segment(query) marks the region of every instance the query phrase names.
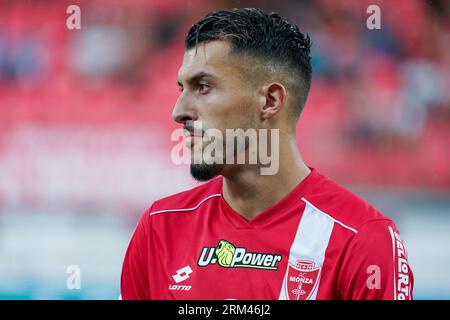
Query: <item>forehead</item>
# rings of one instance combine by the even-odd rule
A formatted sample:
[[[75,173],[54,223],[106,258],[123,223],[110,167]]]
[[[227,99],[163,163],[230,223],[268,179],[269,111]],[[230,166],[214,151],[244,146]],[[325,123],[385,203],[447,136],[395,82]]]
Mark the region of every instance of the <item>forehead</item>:
[[[179,70],[178,77],[181,80],[185,80],[201,72],[213,75],[219,78],[230,75],[237,72],[236,68],[233,64],[229,53],[231,48],[229,43],[225,41],[213,41],[206,43],[200,43],[197,48],[192,48],[186,51],[183,58],[182,64]]]

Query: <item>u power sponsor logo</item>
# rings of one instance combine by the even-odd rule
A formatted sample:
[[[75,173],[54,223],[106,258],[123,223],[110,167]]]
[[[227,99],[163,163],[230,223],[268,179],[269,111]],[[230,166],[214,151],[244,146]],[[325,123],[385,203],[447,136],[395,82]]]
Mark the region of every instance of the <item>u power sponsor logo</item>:
[[[268,270],[277,270],[278,268],[277,264],[282,260],[282,256],[276,254],[257,252],[251,252],[243,247],[237,247],[228,241],[226,240],[220,240],[216,247],[204,247],[198,260],[198,265],[201,267],[217,264],[222,267],[227,268],[250,268]]]

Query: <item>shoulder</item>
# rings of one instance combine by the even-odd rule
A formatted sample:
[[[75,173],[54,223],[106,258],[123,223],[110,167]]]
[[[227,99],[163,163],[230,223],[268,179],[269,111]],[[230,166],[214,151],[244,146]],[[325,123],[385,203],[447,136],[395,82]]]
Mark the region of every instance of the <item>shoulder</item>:
[[[380,221],[381,224],[386,223],[393,224],[392,220],[380,212],[371,204],[359,196],[319,173],[317,173],[320,177],[314,186],[302,199],[306,204],[319,213],[327,216],[343,227],[353,231],[355,233],[361,230],[368,222],[370,226],[379,224],[370,222]]]

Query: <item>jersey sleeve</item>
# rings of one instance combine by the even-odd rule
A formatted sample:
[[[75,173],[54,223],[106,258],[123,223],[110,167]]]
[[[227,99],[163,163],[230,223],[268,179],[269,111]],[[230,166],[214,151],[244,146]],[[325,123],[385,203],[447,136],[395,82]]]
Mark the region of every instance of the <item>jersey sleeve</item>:
[[[124,300],[133,300],[150,299],[148,272],[148,264],[149,232],[150,208],[142,216],[139,221],[128,246],[125,256],[122,268],[121,281],[121,298]]]
[[[407,254],[405,244],[401,239],[399,234],[393,222],[389,220],[376,220],[365,223],[350,242],[346,251],[338,280],[342,299],[354,300],[411,300],[413,297],[413,274],[407,259]]]

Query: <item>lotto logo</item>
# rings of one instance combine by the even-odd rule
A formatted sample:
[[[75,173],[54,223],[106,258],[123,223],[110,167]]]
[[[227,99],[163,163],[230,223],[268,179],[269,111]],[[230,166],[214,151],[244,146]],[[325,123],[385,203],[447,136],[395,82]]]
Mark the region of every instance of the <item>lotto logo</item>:
[[[189,265],[184,267],[176,271],[176,274],[172,276],[175,282],[178,283],[179,283],[189,278],[189,275],[193,272]]]

